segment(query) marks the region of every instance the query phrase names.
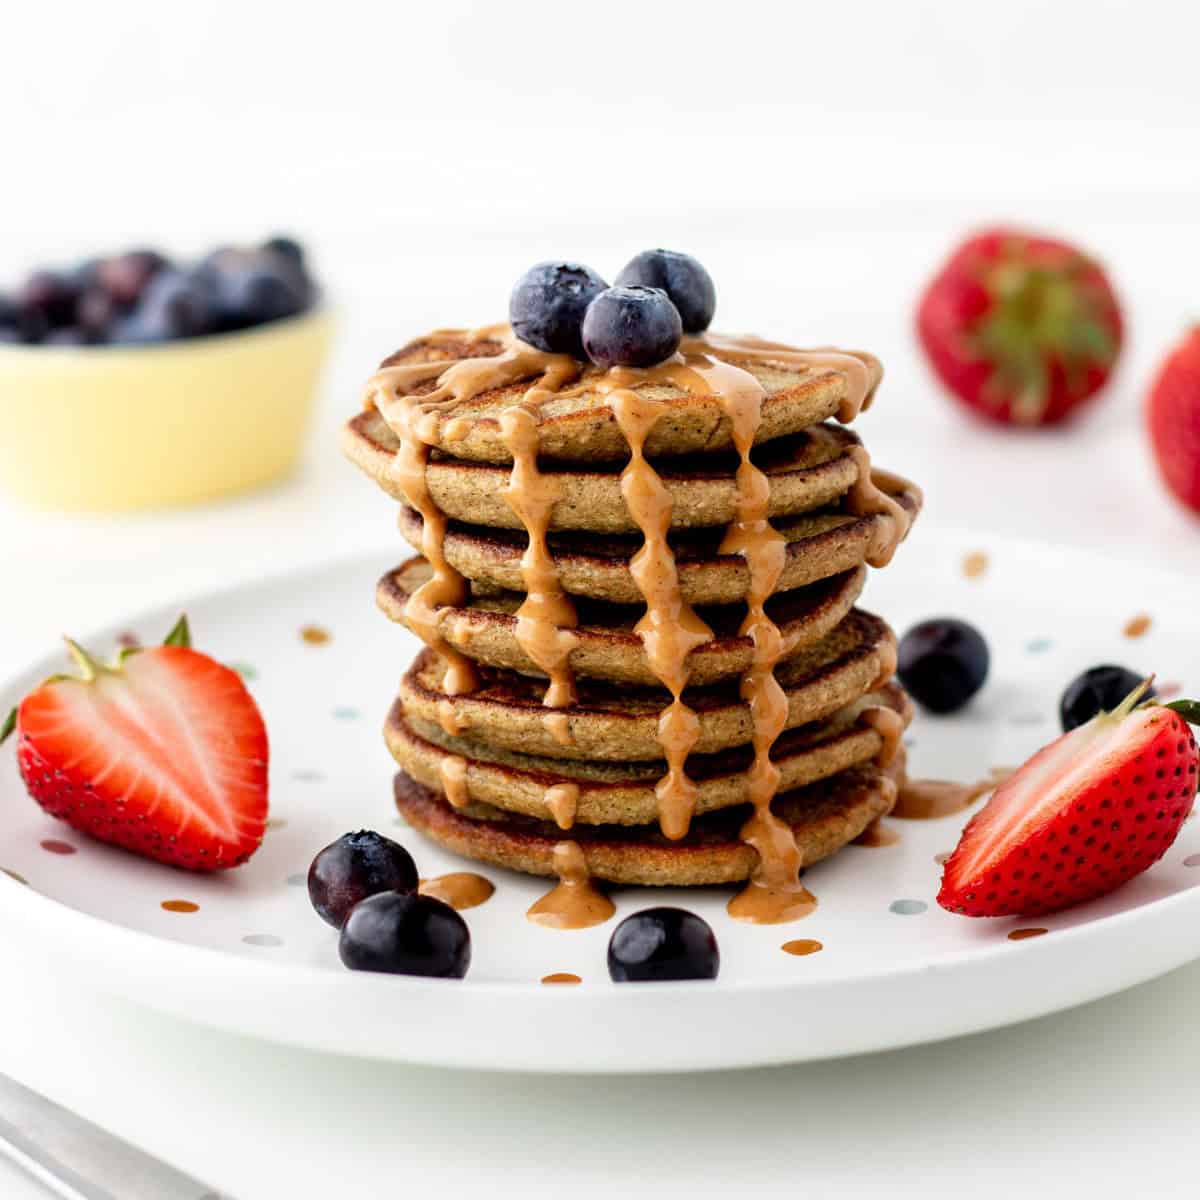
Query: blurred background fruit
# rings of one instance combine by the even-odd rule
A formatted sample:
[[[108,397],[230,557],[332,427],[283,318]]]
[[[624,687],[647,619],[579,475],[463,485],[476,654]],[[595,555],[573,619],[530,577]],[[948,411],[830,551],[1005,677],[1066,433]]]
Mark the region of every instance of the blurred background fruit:
[[[0,441],[0,486],[35,506],[75,510],[109,511],[193,502],[248,489],[278,479],[293,468],[307,439],[320,373],[330,339],[330,323],[297,241],[277,236],[252,249],[221,248],[194,265],[176,264],[155,250],[135,249],[64,269],[38,268],[7,298],[0,296],[0,393],[5,434]]]
[[[1149,429],[1160,473],[1171,493],[1189,509],[1200,513],[1200,326],[1195,326],[1188,333],[1163,362],[1150,389],[1147,408]]]

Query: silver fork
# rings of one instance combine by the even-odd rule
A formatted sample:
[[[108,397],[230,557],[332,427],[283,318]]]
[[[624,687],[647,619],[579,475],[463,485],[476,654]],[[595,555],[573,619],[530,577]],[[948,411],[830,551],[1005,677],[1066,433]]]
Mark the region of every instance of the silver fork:
[[[232,1200],[205,1184],[111,1134],[0,1073],[0,1151],[65,1200]]]

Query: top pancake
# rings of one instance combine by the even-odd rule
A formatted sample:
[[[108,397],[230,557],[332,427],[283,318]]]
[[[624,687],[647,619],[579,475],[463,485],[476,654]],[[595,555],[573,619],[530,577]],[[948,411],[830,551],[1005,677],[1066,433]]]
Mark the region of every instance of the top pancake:
[[[844,374],[830,367],[798,369],[773,360],[765,348],[759,358],[712,349],[713,357],[735,361],[758,380],[765,392],[756,444],[794,433],[832,417],[850,394]],[[605,397],[586,386],[604,373],[589,365],[567,395],[553,397],[539,407],[540,456],[547,459],[620,461],[628,457],[628,446]],[[732,445],[732,424],[715,397],[691,394],[673,385],[656,383],[633,386],[640,396],[662,402],[664,413],[647,438],[645,449],[648,457],[729,449]],[[485,391],[431,421],[432,444],[456,458],[506,464],[513,460],[501,436],[499,415],[522,399],[532,379]],[[412,342],[385,360],[382,366],[453,361],[502,352],[499,342],[473,341],[458,333],[433,334]],[[858,354],[867,364],[875,383],[882,375],[882,368],[874,357]],[[433,381],[413,392],[416,396],[434,389]]]
[[[849,451],[861,444],[853,432],[831,425],[818,425],[756,449],[754,459],[767,475],[769,484],[768,516],[792,516],[830,504],[850,489],[859,477],[859,468]],[[737,518],[737,457],[727,452],[659,459],[654,466],[672,498],[671,528],[725,526]],[[622,492],[620,463],[585,464],[559,464],[543,472],[558,485],[559,498],[550,512],[550,530],[581,530],[596,533],[627,533],[639,531]],[[448,517],[486,527],[520,529],[525,527],[502,493],[510,481],[510,467],[458,460],[438,455],[428,462],[425,478],[432,499]],[[340,440],[346,456],[390,495],[403,502],[405,495],[390,471],[400,441],[377,411],[368,409],[344,425]]]

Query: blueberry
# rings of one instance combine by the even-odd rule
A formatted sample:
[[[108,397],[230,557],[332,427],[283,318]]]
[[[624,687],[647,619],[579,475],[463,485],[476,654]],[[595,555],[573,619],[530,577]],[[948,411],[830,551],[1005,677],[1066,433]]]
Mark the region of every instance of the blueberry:
[[[69,277],[59,272],[43,269],[34,272],[27,277],[17,293],[17,302],[27,322],[43,324],[44,328],[53,328],[69,324],[73,321],[76,296],[76,291]]]
[[[121,316],[120,308],[107,291],[97,286],[84,291],[80,296],[76,306],[76,323],[90,341],[103,341],[107,339]]]
[[[578,263],[546,261],[531,267],[516,284],[510,296],[509,309],[510,324],[518,338],[544,352],[568,354],[580,359],[584,358],[582,331],[585,313],[589,305],[608,285],[590,268]]]
[[[147,249],[137,249],[100,261],[95,268],[95,277],[98,284],[119,307],[130,307],[138,302],[152,280],[169,266],[167,258],[156,251]]]
[[[113,341],[128,344],[148,344],[198,336],[214,331],[216,316],[208,289],[191,274],[175,269],[166,269],[159,272],[146,287],[132,314],[120,323],[114,333]]]
[[[13,344],[39,342],[47,332],[48,324],[44,316],[37,310],[24,307],[11,298],[0,295],[0,343]]]
[[[224,330],[244,329],[298,314],[308,306],[312,297],[311,284],[302,269],[291,259],[283,255],[261,251],[224,248],[209,256],[196,271],[197,276],[210,289],[220,328]]]
[[[269,253],[280,255],[291,261],[293,265],[302,269],[305,264],[305,256],[303,248],[297,240],[291,237],[283,235],[275,235],[263,243],[262,249]]]
[[[584,319],[583,336],[585,350],[591,361],[602,367],[622,366],[643,367],[654,365],[669,357],[678,347],[682,333],[679,312],[662,289],[631,285],[610,288],[600,294],[589,307]]]
[[[672,907],[657,907],[638,912],[624,919],[613,932],[608,946],[608,965],[610,977],[617,982],[629,982],[716,979],[719,971],[720,956],[713,930],[702,918],[688,911]]]
[[[898,674],[909,694],[930,712],[942,714],[958,711],[979,690],[987,677],[990,661],[988,646],[981,634],[970,624],[954,618],[939,618],[921,622],[906,633],[898,645]]]
[[[1063,692],[1060,702],[1060,717],[1063,730],[1068,731],[1087,722],[1100,712],[1114,710],[1141,683],[1145,676],[1120,666],[1106,664],[1090,668],[1074,679]],[[1145,700],[1157,696],[1152,686],[1144,695]]]
[[[715,311],[716,297],[714,284],[709,274],[697,260],[687,254],[660,249],[641,252],[627,264],[616,278],[616,285],[639,285],[664,290],[678,310],[684,332],[695,334],[708,329]]]
[[[65,326],[50,331],[44,339],[44,344],[53,346],[72,347],[87,345],[91,340],[83,329],[76,326]]]
[[[389,891],[375,894],[355,906],[342,929],[339,941],[339,954],[343,963],[351,969],[398,974],[461,978],[467,973],[471,956],[470,934],[465,921],[452,907],[433,897]]]
[[[369,896],[386,891],[415,892],[419,881],[417,870],[409,853],[399,844],[373,831],[361,830],[344,835],[318,853],[311,864],[308,875],[308,891],[314,909],[329,924],[340,928],[355,905]]]

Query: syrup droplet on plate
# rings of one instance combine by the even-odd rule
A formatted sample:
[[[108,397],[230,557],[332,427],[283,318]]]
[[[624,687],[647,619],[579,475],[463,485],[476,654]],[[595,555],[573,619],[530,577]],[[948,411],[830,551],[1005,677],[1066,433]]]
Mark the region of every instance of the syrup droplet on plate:
[[[989,557],[985,552],[977,551],[966,555],[963,560],[962,567],[964,575],[970,579],[976,579],[984,576],[989,564]]]
[[[556,972],[542,976],[541,983],[551,985],[575,985],[582,982],[581,977],[572,973],[564,972]]]
[[[187,900],[179,899],[169,899],[161,902],[161,908],[168,912],[185,914],[197,912],[200,907],[195,903]]]
[[[306,644],[315,646],[327,644],[332,636],[328,630],[316,625],[305,625],[300,628],[300,637]]]
[[[77,853],[77,848],[73,845],[67,842],[55,839],[43,839],[40,844],[43,849],[53,854],[66,856]]]
[[[1152,619],[1148,614],[1142,613],[1134,616],[1125,624],[1123,631],[1125,637],[1132,639],[1141,638],[1151,629]]]
[[[781,948],[786,954],[797,956],[807,956],[819,952],[824,948],[821,941],[813,939],[793,939],[782,944]]]
[[[1048,929],[1040,927],[1029,927],[1011,930],[1007,935],[1008,940],[1016,941],[1025,940],[1043,935],[1049,932]]]

